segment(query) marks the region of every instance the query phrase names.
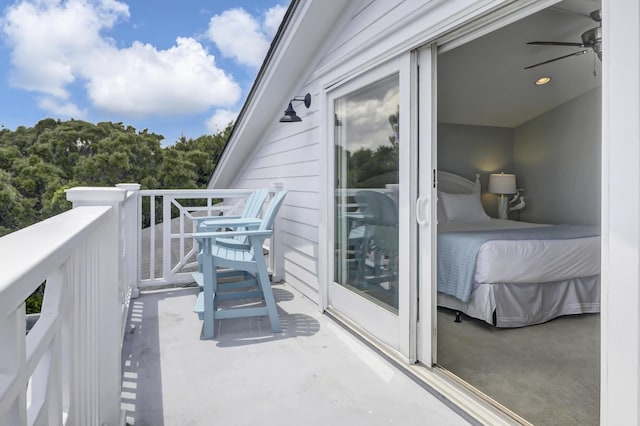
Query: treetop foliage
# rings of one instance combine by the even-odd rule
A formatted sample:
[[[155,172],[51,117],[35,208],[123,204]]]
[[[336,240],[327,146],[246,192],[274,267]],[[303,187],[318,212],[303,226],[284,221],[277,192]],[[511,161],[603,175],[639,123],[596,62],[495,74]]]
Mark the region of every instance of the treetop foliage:
[[[95,124],[79,120],[60,121],[48,118],[29,128],[21,126],[14,131],[7,129],[0,130],[0,236],[40,221],[70,208],[63,190],[76,186],[113,186],[120,182],[140,182],[142,189],[154,189],[205,188],[231,131],[231,123],[225,130],[214,135],[204,135],[195,139],[180,138],[175,145],[162,148],[161,143],[163,137],[145,129],[141,131],[122,123],[102,122]]]

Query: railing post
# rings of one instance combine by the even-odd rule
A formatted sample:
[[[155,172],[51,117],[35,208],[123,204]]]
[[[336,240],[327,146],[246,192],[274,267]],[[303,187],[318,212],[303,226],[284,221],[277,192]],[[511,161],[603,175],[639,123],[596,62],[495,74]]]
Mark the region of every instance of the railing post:
[[[279,225],[280,219],[276,216],[273,225],[273,232],[270,239],[269,256],[269,267],[272,273],[272,282],[278,282],[284,280],[284,256],[281,243],[277,235],[276,229]],[[282,191],[284,186],[282,182],[271,182],[271,189],[276,193]]]
[[[116,187],[127,191],[127,197],[125,202],[124,221],[124,228],[123,233],[125,245],[125,288],[130,288],[131,294],[131,298],[135,298],[139,297],[140,270],[140,260],[141,228],[139,221],[141,217],[141,211],[139,210],[138,195],[140,188],[140,184],[130,183],[119,183]]]
[[[122,209],[126,196],[126,190],[118,188],[96,188],[79,187],[66,190],[67,200],[73,203],[73,207],[107,205],[112,206],[113,210],[102,233],[99,248],[98,280],[99,288],[97,320],[99,333],[98,344],[98,356],[100,368],[98,374],[99,402],[100,425],[116,425],[120,423],[121,363],[122,327],[121,320],[122,303],[119,292],[122,275],[120,258],[123,250],[121,237],[122,233],[121,222]]]

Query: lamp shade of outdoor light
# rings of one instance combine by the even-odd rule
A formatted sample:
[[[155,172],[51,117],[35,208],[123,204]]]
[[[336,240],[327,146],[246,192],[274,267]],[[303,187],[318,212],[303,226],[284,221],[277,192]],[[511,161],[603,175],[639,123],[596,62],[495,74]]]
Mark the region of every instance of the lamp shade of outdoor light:
[[[285,110],[284,114],[279,121],[282,122],[297,122],[302,121],[301,119],[296,113],[292,106],[292,105],[291,101],[288,106],[287,110]]]
[[[279,121],[284,123],[293,122],[298,122],[303,121],[297,114],[293,107],[292,103],[297,101],[299,102],[303,102],[307,109],[311,104],[311,94],[307,93],[304,97],[295,97],[290,100],[288,107],[284,112],[284,114]]]
[[[489,183],[488,192],[501,195],[506,194],[516,194],[516,179],[515,175],[511,174],[499,173],[501,174],[491,174],[489,179]]]

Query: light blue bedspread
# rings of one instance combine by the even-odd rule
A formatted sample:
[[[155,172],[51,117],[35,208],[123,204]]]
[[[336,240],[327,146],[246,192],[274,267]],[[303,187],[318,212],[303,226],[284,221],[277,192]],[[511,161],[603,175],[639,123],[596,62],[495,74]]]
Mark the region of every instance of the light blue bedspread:
[[[488,231],[444,232],[438,233],[438,252],[437,267],[438,291],[455,297],[464,302],[469,302],[475,271],[477,254],[482,244],[491,240],[530,240],[569,239],[590,237],[600,235],[599,227],[576,225],[556,225],[554,226]]]

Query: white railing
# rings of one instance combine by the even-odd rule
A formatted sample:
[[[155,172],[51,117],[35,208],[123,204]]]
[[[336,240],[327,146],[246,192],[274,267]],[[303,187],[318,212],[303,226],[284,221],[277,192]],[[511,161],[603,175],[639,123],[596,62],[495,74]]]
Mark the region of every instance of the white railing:
[[[238,214],[244,201],[253,190],[239,189],[216,189],[214,190],[143,190],[139,192],[140,225],[139,241],[141,266],[139,287],[144,288],[193,282],[191,273],[197,269],[197,248],[191,235],[196,231],[197,223],[195,219],[199,216],[210,216],[220,214]]]
[[[137,248],[129,242],[137,227],[137,184],[121,188],[75,188],[67,191],[67,198],[73,202],[74,209],[24,229],[0,238],[0,261],[2,272],[0,276],[0,425],[118,425],[123,421],[120,407],[121,353],[123,326],[132,285],[137,279]],[[25,299],[44,282],[46,282],[43,304],[39,319],[27,335],[25,316]]]
[[[71,210],[0,238],[0,412],[0,425],[120,425],[123,421],[120,405],[121,381],[121,349],[130,299],[138,296],[139,288],[185,283],[192,280],[190,271],[196,268],[196,254],[192,234],[196,229],[196,216],[236,213],[252,190],[175,190],[139,191],[138,184],[121,184],[114,188],[73,188],[67,191],[67,199],[74,204]],[[46,283],[40,318],[27,334],[25,301],[42,283]],[[143,228],[145,220],[154,225]],[[161,213],[156,216],[156,203]]]

